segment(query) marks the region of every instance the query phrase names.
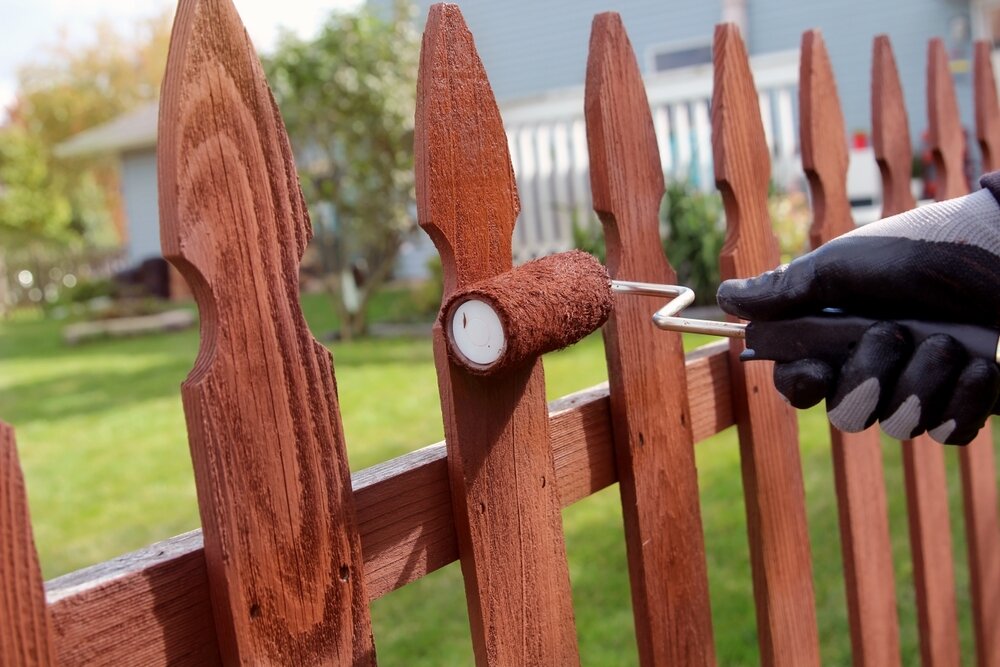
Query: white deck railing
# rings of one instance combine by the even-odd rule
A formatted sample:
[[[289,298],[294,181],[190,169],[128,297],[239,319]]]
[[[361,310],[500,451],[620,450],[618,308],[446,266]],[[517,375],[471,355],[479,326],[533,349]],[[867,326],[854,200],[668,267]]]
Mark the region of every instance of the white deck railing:
[[[517,100],[501,105],[522,206],[514,238],[515,263],[572,248],[573,221],[583,223],[593,215],[590,196],[588,155],[584,119],[584,89],[577,87]],[[668,178],[687,180],[706,192],[714,186],[711,141],[710,102],[712,87],[712,66],[701,65],[646,77],[646,89],[652,113],[664,173]],[[772,175],[778,184],[786,187],[801,176],[795,109],[798,82],[799,52],[785,51],[751,57],[767,143],[772,155]]]

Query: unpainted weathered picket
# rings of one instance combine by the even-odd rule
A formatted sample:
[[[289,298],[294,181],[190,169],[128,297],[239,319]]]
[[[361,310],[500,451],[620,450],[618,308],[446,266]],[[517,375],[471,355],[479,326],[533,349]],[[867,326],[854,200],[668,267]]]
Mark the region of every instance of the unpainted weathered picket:
[[[652,304],[618,298],[605,334],[610,382],[546,405],[540,361],[500,377],[472,377],[449,360],[439,324],[434,341],[447,440],[349,476],[329,355],[308,335],[298,302],[297,269],[309,231],[283,126],[231,0],[181,0],[161,112],[164,250],[192,282],[202,315],[202,351],[183,392],[204,528],[50,582],[44,607],[12,435],[0,426],[0,662],[33,664],[362,664],[375,662],[367,604],[458,559],[462,564],[477,664],[489,665],[579,663],[559,510],[619,481],[640,664],[715,664],[693,444],[736,423],[739,431],[761,662],[766,665],[819,663],[818,634],[795,417],[772,388],[769,363],[739,363],[740,344],[718,343],[684,357],[678,336],[654,330],[648,319]],[[519,206],[502,124],[471,37],[454,5],[431,9],[421,60],[416,131],[419,216],[442,252],[447,292],[511,269],[510,239]],[[653,125],[634,57],[619,16],[605,13],[593,22],[585,106],[595,206],[606,228],[609,270],[617,278],[672,283],[675,275],[659,251],[657,216],[663,184]],[[859,665],[899,664],[900,656],[881,457],[874,431],[850,436],[833,431],[832,438],[854,662]],[[722,25],[715,34],[714,163],[730,226],[721,260],[724,276],[748,276],[776,265],[779,256],[767,216],[768,153],[748,59],[736,27]],[[923,664],[950,665],[958,662],[955,592],[942,447],[919,439],[903,446]],[[814,201],[814,246],[852,227],[845,191],[846,149],[836,90],[822,38],[812,31],[803,37],[801,86],[802,151]],[[978,664],[997,665],[998,574],[996,496],[991,454],[970,446],[962,455]],[[888,39],[877,39],[873,69],[873,129],[888,214],[911,208],[909,132]],[[941,123],[954,99],[936,59],[929,79],[944,184],[956,182],[954,126]],[[996,156],[997,94],[977,50],[977,114],[980,142]]]
[[[881,444],[878,427],[874,426],[860,433],[844,433],[831,426],[831,445],[850,625],[853,661],[856,666],[887,666],[900,664],[899,632]],[[810,236],[812,247],[817,247],[855,228],[846,186],[849,159],[844,122],[832,69],[820,31],[812,30],[803,34],[800,63],[800,131],[803,168],[809,180],[813,214]]]

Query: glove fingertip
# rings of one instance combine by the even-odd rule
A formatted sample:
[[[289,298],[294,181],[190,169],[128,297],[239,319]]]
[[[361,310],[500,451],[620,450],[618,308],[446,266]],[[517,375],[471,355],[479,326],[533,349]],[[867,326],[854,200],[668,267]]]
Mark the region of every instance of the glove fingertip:
[[[845,394],[837,404],[828,408],[828,417],[831,424],[839,430],[851,433],[863,431],[873,423],[879,402],[881,390],[880,381],[873,377],[865,380]]]
[[[955,432],[957,425],[955,419],[949,419],[936,427],[928,430],[928,435],[936,442],[940,444],[954,444],[949,442],[950,436]]]

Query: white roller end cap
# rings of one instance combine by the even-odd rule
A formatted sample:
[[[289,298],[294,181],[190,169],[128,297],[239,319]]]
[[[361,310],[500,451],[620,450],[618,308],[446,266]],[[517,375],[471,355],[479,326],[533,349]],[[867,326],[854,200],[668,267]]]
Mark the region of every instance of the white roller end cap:
[[[500,359],[506,347],[505,333],[499,316],[489,304],[480,300],[471,299],[461,303],[453,312],[451,323],[451,341],[457,351],[473,364],[489,367]]]

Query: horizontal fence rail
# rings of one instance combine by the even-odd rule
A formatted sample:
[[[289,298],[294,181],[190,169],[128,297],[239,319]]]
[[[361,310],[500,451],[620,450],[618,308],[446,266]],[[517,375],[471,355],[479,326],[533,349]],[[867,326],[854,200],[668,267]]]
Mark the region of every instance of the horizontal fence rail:
[[[198,665],[219,663],[209,597],[200,529],[119,558],[48,581],[46,594],[54,628],[56,652],[62,665]],[[353,474],[352,483],[369,597],[378,598],[459,559],[447,469],[445,444],[441,442]],[[565,507],[617,482],[607,384],[562,397],[549,405],[549,431],[561,503]],[[700,441],[734,424],[731,405],[727,344],[712,344],[686,355],[686,368],[693,438]]]

